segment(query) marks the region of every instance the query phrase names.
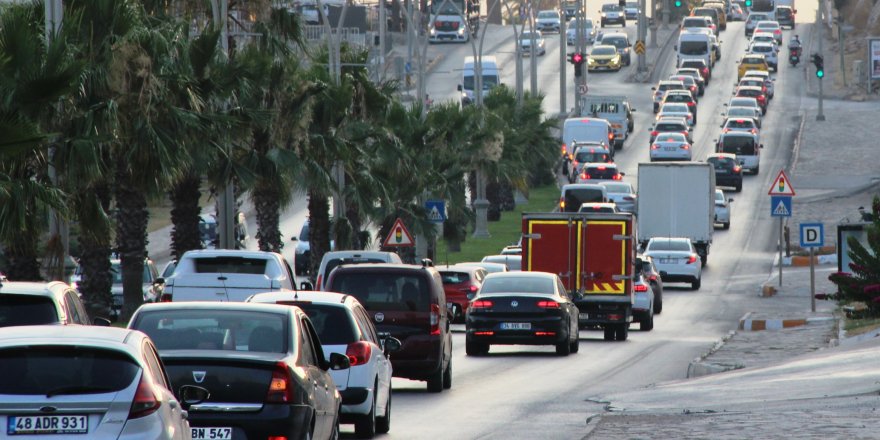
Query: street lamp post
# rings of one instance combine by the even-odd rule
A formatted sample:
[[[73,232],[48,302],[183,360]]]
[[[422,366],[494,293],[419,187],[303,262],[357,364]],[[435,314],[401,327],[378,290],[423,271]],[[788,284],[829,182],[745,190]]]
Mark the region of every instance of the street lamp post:
[[[218,215],[218,247],[222,249],[234,249],[235,242],[234,237],[234,209],[235,201],[233,184],[228,181],[217,201]],[[227,20],[228,0],[211,0],[214,24],[220,28],[220,41],[224,56],[228,56],[228,33]]]
[[[537,63],[536,56],[537,58],[536,37],[536,18],[534,14],[535,7],[534,6],[534,0],[530,0],[530,8],[533,12],[529,15],[530,31],[530,92],[533,97],[537,96],[538,92]]]
[[[560,62],[559,66],[560,76],[560,113],[566,113],[566,94],[567,90],[566,77],[567,38],[567,33],[565,15],[563,4],[564,0],[560,0],[560,5],[559,10],[562,11],[562,18],[560,21]]]
[[[646,56],[646,50],[644,50],[644,46],[646,39],[647,33],[646,4],[646,0],[639,0],[638,28],[637,29],[637,41],[642,43],[642,52],[638,54],[637,67],[638,74],[643,74],[647,73]]]

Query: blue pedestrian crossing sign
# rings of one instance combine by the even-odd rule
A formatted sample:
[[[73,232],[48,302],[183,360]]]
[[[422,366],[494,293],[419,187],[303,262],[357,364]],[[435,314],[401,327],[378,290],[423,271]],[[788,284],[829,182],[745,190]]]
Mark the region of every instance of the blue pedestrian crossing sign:
[[[822,223],[803,223],[799,225],[800,227],[800,245],[802,248],[809,247],[820,247],[824,246],[824,227]]]
[[[771,196],[771,201],[770,205],[772,217],[791,217],[792,213],[792,196]]]
[[[429,222],[436,223],[442,223],[448,219],[445,202],[444,200],[429,200],[425,202],[425,209],[427,213],[427,218]]]

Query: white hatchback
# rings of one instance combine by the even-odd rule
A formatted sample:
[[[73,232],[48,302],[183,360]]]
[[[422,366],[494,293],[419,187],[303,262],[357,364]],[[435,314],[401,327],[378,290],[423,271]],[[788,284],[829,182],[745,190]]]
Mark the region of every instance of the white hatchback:
[[[714,210],[715,214],[715,223],[722,225],[723,229],[729,229],[731,220],[731,213],[730,204],[735,199],[731,198],[727,198],[722,189],[716,189],[715,194],[715,206]]]
[[[343,354],[350,359],[350,368],[329,371],[343,400],[340,415],[341,423],[354,423],[356,435],[360,438],[371,438],[377,433],[386,433],[390,430],[392,365],[389,357],[391,352],[401,349],[401,342],[389,335],[379,335],[364,307],[354,296],[328,292],[303,291],[289,292],[271,292],[256,294],[246,300],[251,303],[278,304],[300,307],[309,317],[318,335],[325,357],[329,358],[332,352]]]
[[[663,282],[689,282],[694,290],[698,290],[701,285],[701,260],[690,240],[686,238],[660,238],[656,237],[650,239],[643,254],[653,258],[656,268],[660,273]]]

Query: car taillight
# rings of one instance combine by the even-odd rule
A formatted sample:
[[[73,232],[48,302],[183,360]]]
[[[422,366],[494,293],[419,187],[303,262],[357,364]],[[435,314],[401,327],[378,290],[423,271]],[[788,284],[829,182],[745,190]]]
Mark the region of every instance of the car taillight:
[[[690,86],[690,90],[693,92],[696,92],[697,91],[697,87],[695,84],[694,86]]]
[[[441,335],[440,324],[440,308],[439,304],[431,304],[430,319],[430,323],[431,327],[430,332],[431,335]]]
[[[723,133],[726,133],[731,131],[731,129],[729,128],[725,128],[723,131]]]
[[[476,293],[479,289],[476,285],[472,285],[470,286],[469,286],[468,290],[473,293]]]
[[[273,371],[265,401],[277,403],[283,402],[288,403],[293,401],[293,395],[292,380],[288,371],[287,366],[283,363],[279,362]]]
[[[620,174],[616,174],[611,178],[614,180],[622,180],[622,177],[624,177]]]
[[[689,145],[687,144],[680,144],[680,148],[685,150],[689,150]]]
[[[561,211],[562,209],[563,211],[565,207],[565,203],[564,198],[560,198],[560,202],[559,203]]]
[[[608,136],[609,141],[614,139],[614,133],[612,132],[613,133],[609,133]]]
[[[695,106],[695,103],[693,102],[689,102],[686,104],[690,107]]]
[[[688,132],[686,131],[681,131],[680,133],[686,136],[688,135]]]
[[[580,179],[585,180],[589,180],[590,178],[590,177],[586,172],[582,172],[580,176]]]
[[[567,156],[567,145],[563,143],[561,146],[561,155],[563,156]]]
[[[692,264],[696,262],[697,256],[696,254],[691,254],[688,259],[687,262],[687,264]]]
[[[436,21],[434,24],[435,28],[440,27],[442,26],[442,22],[440,21]]]
[[[647,292],[648,289],[646,285],[642,284],[638,284],[634,285],[634,291],[637,292]]]
[[[476,300],[471,303],[470,306],[471,309],[485,309],[492,308],[494,304],[493,303],[492,301],[488,300]]]
[[[741,167],[741,166],[736,165],[738,166],[734,166],[733,171],[736,172],[740,172],[742,168]]]
[[[133,419],[139,418],[150,415],[158,410],[161,404],[157,397],[152,385],[147,378],[146,371],[142,373],[130,410],[128,418]]]
[[[651,147],[652,150],[656,150],[660,149],[660,146],[656,144],[652,144]]]
[[[358,341],[348,344],[346,351],[346,355],[349,359],[351,366],[362,365],[368,363],[370,359],[372,349],[370,343],[363,341]]]
[[[540,308],[549,309],[559,309],[560,307],[559,303],[555,301],[549,300],[542,300],[537,302],[537,306]]]
[[[651,281],[655,281],[657,280],[657,276],[655,275],[651,275],[647,278]]]
[[[452,24],[452,28],[455,30],[457,30],[459,26],[459,23],[457,22],[453,22]]]

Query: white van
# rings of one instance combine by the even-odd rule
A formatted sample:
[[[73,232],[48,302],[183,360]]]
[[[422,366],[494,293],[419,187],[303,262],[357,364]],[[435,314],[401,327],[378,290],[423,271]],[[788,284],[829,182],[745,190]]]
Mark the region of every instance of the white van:
[[[715,63],[715,53],[713,45],[714,42],[712,38],[704,32],[694,29],[684,29],[680,34],[678,43],[675,47],[677,54],[677,64],[680,65],[684,60],[697,59],[704,60],[708,66],[712,67]]]
[[[763,147],[757,134],[745,132],[730,131],[732,132],[723,133],[716,143],[716,153],[726,153],[735,154],[737,160],[741,165],[745,173],[746,169],[754,174],[759,174],[760,160],[760,151]]]
[[[561,150],[563,157],[563,170],[568,170],[568,163],[572,158],[574,151],[569,151],[568,146],[573,145],[574,141],[581,142],[592,142],[603,143],[610,146],[614,144],[615,137],[613,129],[610,122],[606,119],[583,117],[578,118],[570,118],[566,119],[563,125]]]
[[[462,81],[457,90],[461,92],[461,102],[462,106],[474,103],[475,99],[474,90],[476,86],[475,67],[475,59],[472,55],[464,58]],[[485,97],[491,89],[501,83],[501,72],[498,66],[495,56],[481,56],[482,83],[482,95]]]

